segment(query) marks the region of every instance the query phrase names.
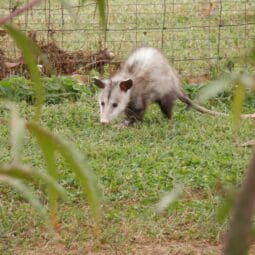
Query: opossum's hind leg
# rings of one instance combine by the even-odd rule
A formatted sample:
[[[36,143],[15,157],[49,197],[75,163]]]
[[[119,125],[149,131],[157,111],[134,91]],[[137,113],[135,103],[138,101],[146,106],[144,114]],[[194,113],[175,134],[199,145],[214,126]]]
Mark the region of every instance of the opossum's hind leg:
[[[172,117],[172,113],[173,107],[175,103],[176,98],[175,96],[171,94],[168,94],[164,96],[159,100],[157,102],[159,105],[161,110],[165,117],[167,117],[169,119],[173,118]]]
[[[127,118],[124,122],[124,124],[128,126],[129,125],[131,125],[135,123],[135,122],[142,121],[143,119],[144,114],[145,110],[145,108],[137,109],[133,107],[128,107],[125,112],[125,113],[127,117]]]

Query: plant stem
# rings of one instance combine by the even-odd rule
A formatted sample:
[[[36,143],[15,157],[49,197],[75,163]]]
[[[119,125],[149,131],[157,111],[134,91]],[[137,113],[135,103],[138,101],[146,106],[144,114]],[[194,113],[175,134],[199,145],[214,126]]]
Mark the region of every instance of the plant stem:
[[[255,189],[254,185],[255,181],[255,152],[249,164],[249,166],[247,174],[243,183],[236,201],[236,206],[235,206],[232,218],[230,222],[229,229],[226,238],[224,250],[224,255],[244,255],[248,254],[249,240],[249,236],[251,231],[252,221],[252,216],[254,209],[255,193]]]
[[[0,25],[2,25],[6,23],[12,19],[13,18],[30,9],[35,5],[40,3],[42,1],[40,0],[33,0],[29,2],[22,7],[9,14],[9,15],[0,19]]]

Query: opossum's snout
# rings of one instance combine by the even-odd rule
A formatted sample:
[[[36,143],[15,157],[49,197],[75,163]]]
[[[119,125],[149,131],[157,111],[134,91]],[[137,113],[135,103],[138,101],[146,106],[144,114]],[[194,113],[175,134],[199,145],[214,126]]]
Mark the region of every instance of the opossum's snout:
[[[115,116],[114,112],[110,111],[108,110],[110,109],[101,109],[100,119],[100,123],[103,124],[109,124],[111,123],[113,119],[115,119],[116,116]]]
[[[110,124],[123,110],[122,108],[117,106],[117,104],[109,104],[104,106],[102,108],[102,104],[101,106],[100,121],[103,124]],[[112,106],[113,105],[115,106]]]
[[[110,124],[110,121],[106,119],[102,119],[101,118],[100,123],[104,125]]]

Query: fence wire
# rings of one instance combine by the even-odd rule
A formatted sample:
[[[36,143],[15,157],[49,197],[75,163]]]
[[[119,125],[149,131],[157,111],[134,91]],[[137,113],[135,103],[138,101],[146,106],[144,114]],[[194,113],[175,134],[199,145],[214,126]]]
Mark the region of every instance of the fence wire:
[[[255,36],[255,0],[249,0],[142,0],[106,0],[106,10],[107,22],[105,30],[101,27],[95,2],[86,0],[82,6],[82,1],[78,0],[66,1],[66,5],[56,0],[45,0],[41,4],[24,14],[11,21],[25,32],[36,32],[37,39],[46,42],[55,41],[59,47],[67,51],[76,51],[81,50],[94,51],[101,47],[106,47],[114,53],[117,60],[122,60],[134,48],[142,46],[152,46],[161,49],[164,54],[183,75],[197,75],[210,74],[220,69],[232,67],[242,68],[243,64],[239,59],[246,54],[248,49],[253,45]],[[1,16],[9,14],[20,4],[27,2],[10,0],[0,2],[0,10]],[[0,49],[5,50],[11,57],[19,54],[12,41],[5,36],[0,38]]]

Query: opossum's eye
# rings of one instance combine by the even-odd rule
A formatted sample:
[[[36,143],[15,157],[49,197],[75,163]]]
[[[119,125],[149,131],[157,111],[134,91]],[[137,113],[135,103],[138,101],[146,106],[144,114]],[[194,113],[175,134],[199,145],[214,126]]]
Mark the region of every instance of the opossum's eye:
[[[115,109],[118,105],[117,103],[113,103],[112,105]]]
[[[104,106],[106,104],[103,102],[101,102],[101,105]]]

